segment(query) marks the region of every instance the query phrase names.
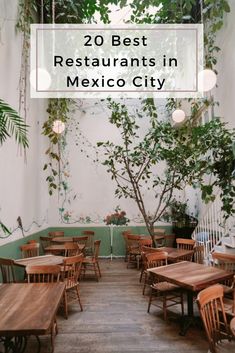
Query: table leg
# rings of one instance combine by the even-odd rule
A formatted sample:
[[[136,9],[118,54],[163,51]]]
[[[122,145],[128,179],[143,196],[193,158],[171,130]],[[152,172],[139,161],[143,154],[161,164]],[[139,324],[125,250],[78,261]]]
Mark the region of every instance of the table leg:
[[[179,334],[182,336],[185,336],[189,328],[193,325],[197,324],[199,318],[200,322],[201,322],[200,318],[194,316],[194,310],[193,306],[194,300],[194,296],[192,291],[187,291],[187,305],[188,315],[182,317],[181,325]]]

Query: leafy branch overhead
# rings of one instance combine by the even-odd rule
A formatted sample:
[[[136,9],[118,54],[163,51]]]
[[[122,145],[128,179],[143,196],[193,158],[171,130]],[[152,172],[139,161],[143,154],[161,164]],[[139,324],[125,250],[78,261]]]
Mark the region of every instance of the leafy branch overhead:
[[[24,148],[28,147],[28,140],[27,136],[28,126],[23,119],[19,115],[16,111],[1,99],[0,100],[0,145],[2,145],[8,138],[13,137],[15,138],[17,144],[18,144]]]
[[[149,124],[147,132],[141,137],[140,120],[130,114],[126,105],[108,99],[108,106],[111,111],[110,122],[118,128],[120,132],[122,143],[118,144],[109,141],[97,143],[104,148],[106,158],[103,163],[117,186],[115,193],[117,197],[131,198],[136,202],[150,233],[153,234],[154,223],[160,219],[172,199],[175,190],[183,190],[187,184],[201,188],[203,201],[213,201],[215,190],[219,187],[221,191],[222,207],[226,217],[234,213],[235,187],[233,178],[234,158],[232,147],[235,136],[235,132],[226,128],[225,124],[217,118],[201,126],[196,126],[190,119],[183,126],[176,128],[167,122],[162,122],[157,119],[156,108],[152,99],[142,100],[142,114]],[[147,200],[152,197],[152,203],[150,209],[147,208]],[[210,182],[208,182],[206,176],[210,176]]]

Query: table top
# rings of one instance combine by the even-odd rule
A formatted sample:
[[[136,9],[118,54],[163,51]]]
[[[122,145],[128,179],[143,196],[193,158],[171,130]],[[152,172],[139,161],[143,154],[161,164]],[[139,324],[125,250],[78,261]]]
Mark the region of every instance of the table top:
[[[66,244],[64,243],[62,244],[53,244],[49,246],[44,249],[47,252],[59,251],[63,251],[67,250]],[[78,247],[80,251],[84,250],[85,246],[85,244],[78,244]]]
[[[194,251],[192,250],[179,249],[171,247],[159,247],[161,248],[157,248],[162,251],[166,251],[168,254],[168,259],[174,261],[175,261],[181,258],[181,257],[189,255],[194,253]]]
[[[0,336],[6,336],[10,337],[18,335],[39,335],[46,334],[52,324],[65,289],[65,283],[13,283],[11,284],[4,284],[0,286],[0,310],[1,314],[0,327]]]
[[[231,320],[230,324],[230,328],[233,335],[235,338],[235,317]]]
[[[65,237],[56,237],[52,238],[52,241],[58,243],[73,242],[73,238],[77,236],[71,237],[63,236]]]
[[[15,260],[14,261],[15,265],[23,267],[25,267],[29,265],[58,265],[63,264],[64,257],[63,256],[45,255],[43,256],[32,257]]]
[[[196,292],[209,286],[213,284],[221,282],[221,281],[233,278],[233,273],[229,273],[223,270],[217,268],[204,265],[192,262],[183,261],[164,266],[158,267],[147,270],[156,275],[162,279],[177,285],[188,290]]]

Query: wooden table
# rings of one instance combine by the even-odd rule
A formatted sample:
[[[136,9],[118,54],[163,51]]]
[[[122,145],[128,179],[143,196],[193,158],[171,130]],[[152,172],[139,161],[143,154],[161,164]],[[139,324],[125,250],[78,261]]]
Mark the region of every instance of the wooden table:
[[[47,334],[50,332],[51,327],[54,323],[55,316],[64,292],[65,287],[65,283],[15,283],[11,284],[4,284],[0,286],[0,310],[1,314],[0,327],[0,336],[5,348],[6,352],[15,352],[20,353],[24,352],[27,344],[27,336],[33,335],[37,336]]]
[[[217,268],[191,262],[186,261],[182,261],[165,266],[149,269],[148,271],[156,276],[160,279],[177,285],[186,290],[187,294],[188,318],[194,318],[193,317],[193,297],[201,290],[211,285],[233,278],[233,273],[229,273],[223,270]],[[184,320],[183,326],[181,332],[184,336],[186,332],[191,323],[192,320],[190,319],[186,325]]]
[[[14,261],[15,265],[20,266],[25,268],[26,266],[31,265],[58,265],[63,264],[64,257],[63,256],[45,255],[43,256],[41,256],[26,258],[15,260]]]
[[[63,244],[53,244],[49,246],[44,249],[45,253],[55,253],[62,252],[62,253],[66,251],[67,249],[65,243]],[[85,244],[78,244],[78,247],[80,251],[83,251],[85,247]]]
[[[233,335],[235,338],[235,317],[231,320],[230,324],[230,328]]]
[[[157,249],[160,251],[166,251],[168,254],[168,260],[172,262],[176,262],[178,261],[185,256],[193,254],[194,252],[193,250],[189,250],[179,249],[171,247],[161,247]]]

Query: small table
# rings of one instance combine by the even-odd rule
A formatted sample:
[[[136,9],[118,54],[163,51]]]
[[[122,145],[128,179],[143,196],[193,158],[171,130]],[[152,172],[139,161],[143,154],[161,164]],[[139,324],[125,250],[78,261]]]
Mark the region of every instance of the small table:
[[[45,253],[55,253],[62,252],[62,253],[66,251],[67,249],[65,244],[53,244],[49,246],[44,249]],[[85,244],[78,244],[78,247],[80,251],[83,251],[85,247]]]
[[[156,276],[163,281],[167,281],[174,284],[179,286],[186,290],[187,294],[188,316],[189,320],[184,320],[182,328],[180,334],[185,335],[192,321],[193,315],[193,297],[201,290],[214,284],[228,280],[233,278],[233,273],[229,273],[223,270],[217,268],[204,265],[196,263],[186,261],[182,261],[165,266],[149,269],[147,270]]]
[[[24,267],[24,268],[29,265],[59,265],[63,264],[64,257],[63,256],[45,255],[43,256],[41,256],[26,258],[15,260],[14,261],[15,265],[22,267]]]
[[[176,262],[180,260],[180,259],[185,257],[186,256],[191,255],[195,252],[193,250],[189,250],[181,249],[170,247],[159,247],[161,248],[157,248],[162,251],[166,251],[168,254],[168,260],[171,262]]]
[[[65,289],[65,283],[13,283],[11,284],[4,284],[0,286],[0,310],[1,314],[0,327],[0,339],[3,343],[6,351],[11,352],[23,353],[25,351],[27,343],[27,337],[34,334],[35,336],[47,334],[50,332],[51,327],[54,323],[55,316],[57,311]],[[39,346],[38,352],[40,349],[40,342],[38,338]]]

